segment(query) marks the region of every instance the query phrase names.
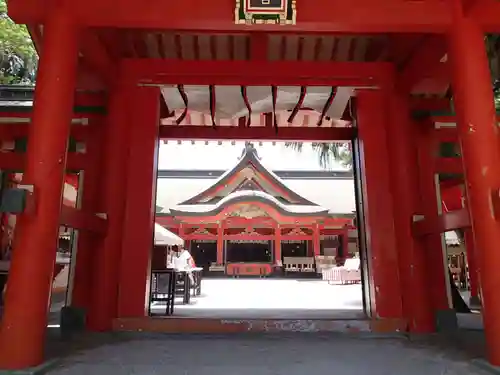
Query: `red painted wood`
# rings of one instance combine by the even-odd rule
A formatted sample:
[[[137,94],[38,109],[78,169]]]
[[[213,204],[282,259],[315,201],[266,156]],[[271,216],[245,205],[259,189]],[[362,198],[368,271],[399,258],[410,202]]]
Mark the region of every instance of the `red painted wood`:
[[[312,2],[297,0],[297,25],[256,25],[248,26],[235,24],[234,17],[235,3],[231,0],[213,0],[209,2],[198,0],[187,0],[173,4],[158,0],[151,1],[147,7],[139,7],[131,0],[122,0],[118,9],[112,0],[94,0],[83,4],[77,3],[71,5],[81,24],[89,26],[157,29],[191,31],[191,30],[230,32],[266,31],[299,33],[304,32],[319,34],[330,33],[362,33],[387,32],[443,32],[450,24],[451,18],[445,3],[437,2],[403,2],[396,0],[385,1],[381,0],[356,0],[352,2],[344,2],[332,3],[327,0],[319,0]],[[9,12],[18,23],[39,23],[52,9],[39,0],[21,0],[9,4]]]
[[[415,222],[413,225],[413,230],[414,236],[418,237],[433,234],[442,233],[453,230],[470,227],[470,223],[468,211],[465,208],[460,210],[448,212],[441,215],[431,216],[423,220]]]
[[[92,290],[92,276],[93,260],[95,256],[94,249],[97,249],[100,239],[96,234],[89,231],[80,231],[78,235],[78,243],[71,301],[72,306],[88,310],[90,306],[90,298]],[[94,127],[87,145],[87,153],[89,160],[89,167],[84,173],[81,191],[82,196],[81,203],[81,209],[94,213],[100,211],[102,157],[104,150],[104,129],[105,123],[103,121]]]
[[[196,126],[192,125],[186,126],[160,126],[160,139],[191,140],[265,140],[288,141],[329,141],[340,140],[349,141],[355,137],[356,133],[356,128],[338,128],[316,127],[300,128],[300,131],[292,127],[279,128],[277,132],[275,129],[264,127],[245,128],[239,127],[218,127],[215,129],[208,126]]]
[[[61,208],[59,223],[62,225],[76,229],[102,234],[105,234],[107,230],[107,220],[99,217],[92,212],[87,212],[76,208],[63,205]]]
[[[266,276],[272,273],[272,269],[271,264],[259,263],[227,263],[226,267],[226,271],[227,275],[236,276]]]
[[[17,138],[27,137],[29,131],[30,123],[2,123],[0,126],[0,140],[5,141],[11,141]],[[87,125],[76,124],[71,126],[71,136],[75,141],[80,142],[84,142],[87,140],[89,132],[91,131],[90,127]],[[4,116],[0,111],[0,118],[5,117],[11,117],[9,116]]]
[[[374,86],[381,82],[389,74],[391,65],[383,62],[368,63],[364,62],[319,62],[297,61],[210,61],[205,61],[162,59],[126,59],[123,63],[123,67],[127,74],[142,83],[148,84],[221,85],[272,85],[276,84],[298,86],[308,85],[331,86]]]
[[[119,264],[120,260],[123,228],[124,209],[126,200],[126,185],[129,137],[127,131],[130,125],[128,113],[124,111],[134,102],[130,95],[130,88],[123,83],[113,88],[110,98],[104,136],[106,144],[102,157],[101,190],[101,212],[107,213],[108,225],[107,235],[98,244],[94,251],[100,255],[94,258],[93,269],[91,304],[90,303],[87,319],[87,325],[90,331],[102,331],[111,330],[112,320],[117,314],[117,298],[119,279]]]
[[[385,318],[403,318],[402,303],[402,292],[400,284],[398,268],[398,250],[395,239],[392,192],[388,166],[386,162],[389,158],[387,151],[387,141],[386,128],[387,118],[384,112],[379,110],[386,105],[384,98],[378,91],[360,90],[357,94],[357,108],[360,148],[360,156],[363,162],[361,170],[364,181],[363,186],[363,201],[365,205],[365,209],[368,263],[370,268],[369,281],[372,314],[376,317]]]
[[[495,120],[495,112],[491,82],[491,76],[485,47],[483,30],[463,15],[460,2],[456,1],[452,10],[455,18],[455,24],[450,33],[449,46],[449,55],[453,76],[453,87],[458,120],[457,125],[461,142],[468,201],[480,269],[483,320],[485,329],[488,357],[490,363],[496,366],[500,365],[500,300],[498,296],[498,287],[500,283],[500,274],[497,267],[500,262],[500,253],[497,248],[500,241],[500,226],[492,210],[491,195],[500,185],[500,158],[498,144],[498,126]]]
[[[462,161],[460,157],[449,157],[447,158],[436,158],[434,163],[435,163],[434,169],[435,173],[446,174],[459,174],[463,173]]]
[[[442,202],[438,201],[437,190],[435,176],[436,171],[431,167],[437,153],[437,147],[436,130],[430,127],[417,126],[417,130],[416,134],[419,163],[419,186],[421,197],[421,206],[416,214],[422,214],[427,218],[435,218],[438,214],[438,209]],[[445,262],[445,253],[446,249],[443,244],[442,237],[442,232],[433,229],[434,232],[418,238],[423,244],[427,262],[427,273],[428,289],[434,309],[441,310],[449,308],[448,288],[448,268]]]
[[[406,91],[411,92],[416,85],[426,78],[431,78],[435,77],[436,67],[440,64],[445,64],[440,62],[443,57],[446,53],[446,38],[442,35],[429,35],[423,43],[413,52],[412,57],[400,74],[399,80]]]
[[[13,254],[6,294],[0,334],[0,367],[4,369],[22,369],[40,365],[44,359],[44,347],[48,308],[48,301],[51,289],[56,253],[54,248],[59,234],[59,216],[62,200],[63,179],[72,112],[77,63],[77,34],[74,21],[64,10],[52,12],[49,22],[44,26],[44,52],[41,57],[37,80],[33,118],[34,126],[30,128],[29,139],[23,183],[34,185],[35,210],[18,216],[15,234]]]
[[[155,87],[139,87],[133,90],[133,101],[129,103],[130,129],[130,153],[127,172],[126,203],[122,243],[122,252],[120,266],[120,278],[118,300],[118,317],[140,317],[146,315],[148,301],[144,301],[148,288],[154,232],[155,199],[151,198],[156,196],[157,163],[159,142],[158,137],[159,111],[159,104],[160,90]]]
[[[9,152],[0,153],[0,168],[2,169],[20,171],[24,170],[26,167],[26,162],[27,158],[26,154],[21,153]],[[70,170],[83,170],[87,168],[87,162],[85,154],[79,153],[68,153],[67,156],[66,168]]]
[[[419,184],[416,136],[416,124],[411,121],[408,99],[408,94],[388,89],[386,94],[389,114],[388,119],[388,148],[395,226],[396,243],[399,249],[398,254],[399,272],[403,299],[403,310],[409,322],[409,332],[431,332],[435,330],[435,320],[426,282],[426,260],[422,242],[414,238],[412,231],[413,216],[421,207]]]

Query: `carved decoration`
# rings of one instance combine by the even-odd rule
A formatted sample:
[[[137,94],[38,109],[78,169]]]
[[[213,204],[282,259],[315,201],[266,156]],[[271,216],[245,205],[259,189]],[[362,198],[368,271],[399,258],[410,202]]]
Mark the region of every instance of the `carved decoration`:
[[[243,204],[239,206],[238,206],[236,210],[233,211],[227,216],[232,217],[242,217],[248,219],[252,219],[258,217],[267,217],[269,216],[267,212],[265,211],[260,207],[256,205],[248,204]]]
[[[276,24],[285,25],[289,24],[293,25],[296,24],[296,0],[236,0],[235,15],[235,24],[246,24],[250,25],[255,24]]]

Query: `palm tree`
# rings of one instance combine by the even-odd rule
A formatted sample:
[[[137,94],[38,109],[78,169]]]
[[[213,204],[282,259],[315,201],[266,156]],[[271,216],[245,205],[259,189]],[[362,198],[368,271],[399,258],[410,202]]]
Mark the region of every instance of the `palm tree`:
[[[347,168],[352,168],[353,159],[352,158],[352,149],[350,143],[340,142],[331,143],[315,142],[311,144],[311,148],[318,154],[318,161],[321,167],[329,169],[335,161]],[[302,152],[304,143],[300,142],[286,142],[285,146],[293,149],[298,152]]]

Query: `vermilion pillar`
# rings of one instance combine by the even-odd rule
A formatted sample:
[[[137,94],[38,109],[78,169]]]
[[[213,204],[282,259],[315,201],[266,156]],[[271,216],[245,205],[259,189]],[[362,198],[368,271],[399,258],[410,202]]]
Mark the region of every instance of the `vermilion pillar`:
[[[130,123],[127,109],[130,104],[129,98],[131,89],[123,84],[124,76],[120,78],[111,90],[105,127],[105,141],[103,155],[103,168],[101,176],[101,202],[99,211],[106,214],[108,223],[106,236],[101,239],[94,252],[100,256],[93,257],[93,269],[91,302],[87,318],[88,328],[93,331],[103,331],[110,330],[112,326],[112,320],[117,314],[117,306],[119,275],[119,265],[121,254],[121,249],[126,198],[127,164],[129,152],[129,135],[128,131]]]
[[[454,21],[449,36],[449,55],[453,78],[452,85],[458,122],[457,126],[462,149],[462,153],[466,182],[468,205],[470,211],[480,271],[480,281],[483,306],[482,310],[484,323],[489,361],[495,365],[500,366],[500,298],[498,291],[500,284],[500,273],[497,268],[500,263],[500,253],[497,248],[500,241],[500,227],[492,207],[492,194],[498,195],[500,184],[500,165],[498,135],[498,128],[493,100],[489,67],[484,42],[484,36],[479,26],[463,16],[460,1],[454,3],[453,13]]]
[[[224,256],[223,252],[224,246],[224,229],[221,224],[217,229],[217,265],[222,265],[224,262]]]
[[[319,256],[320,254],[320,230],[318,225],[315,225],[313,229],[313,242],[312,240],[313,246],[313,256]]]
[[[389,161],[395,225],[396,242],[398,247],[398,253],[400,280],[402,289],[403,310],[408,320],[410,332],[432,332],[435,328],[435,319],[429,295],[426,279],[426,271],[427,267],[424,249],[422,242],[415,238],[412,233],[413,217],[418,213],[421,206],[419,191],[419,179],[415,124],[411,121],[408,101],[409,95],[405,93],[400,93],[388,82],[387,90],[388,138]]]
[[[158,87],[138,87],[132,90],[128,110],[130,118],[130,152],[127,173],[127,194],[120,268],[120,277],[118,303],[118,317],[140,317],[146,315],[148,300],[152,250],[154,242],[154,226],[156,203],[157,163],[159,142],[158,135],[160,119],[159,115],[160,93]]]
[[[101,160],[103,141],[103,129],[105,125],[101,119],[97,121],[91,121],[89,125],[89,136],[86,145],[86,153],[87,163],[85,171],[83,171],[83,183],[81,205],[81,209],[96,214],[99,210],[101,187]],[[99,235],[90,231],[79,231],[78,236],[78,246],[76,254],[76,263],[74,271],[73,288],[71,298],[71,306],[87,310],[89,306],[92,287],[92,271],[95,254],[94,250],[99,244]]]
[[[386,106],[385,98],[379,91],[369,90],[357,90],[357,116],[362,179],[362,192],[364,208],[367,252],[368,256],[371,312],[374,317],[381,318],[402,318],[402,306],[398,267],[398,253],[395,240],[393,209],[393,201],[391,193],[391,183],[387,161],[390,157],[387,153],[386,120],[386,112],[380,109]]]
[[[428,219],[442,214],[442,203],[438,193],[440,188],[434,168],[436,159],[438,155],[439,146],[433,137],[434,127],[434,123],[416,123],[416,137],[418,148],[419,176],[419,185],[421,196],[421,200],[420,207],[417,208],[416,213],[422,215]],[[424,251],[426,259],[426,263],[425,267],[426,271],[427,290],[434,310],[436,311],[450,308],[448,269],[446,258],[446,251],[443,239],[441,233],[433,233],[419,239],[424,247]]]
[[[275,228],[275,233],[274,254],[274,261],[275,265],[281,266],[282,264],[282,260],[281,239],[281,229],[279,225],[278,224]]]
[[[13,256],[10,270],[0,334],[0,369],[18,369],[39,365],[43,360],[48,304],[56,255],[56,251],[59,229],[59,213],[61,209],[63,181],[72,113],[78,50],[78,33],[73,20],[62,8],[52,10],[44,26],[43,52],[41,58],[36,86],[32,125],[29,129],[29,138],[23,184],[34,185],[34,197],[36,206],[33,211],[19,215],[16,227]]]

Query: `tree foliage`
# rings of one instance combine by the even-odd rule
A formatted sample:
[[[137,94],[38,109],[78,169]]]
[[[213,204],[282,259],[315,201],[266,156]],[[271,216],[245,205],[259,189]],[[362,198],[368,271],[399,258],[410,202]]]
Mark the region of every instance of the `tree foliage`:
[[[331,143],[316,142],[311,144],[312,149],[318,154],[318,160],[321,167],[328,169],[332,167],[334,162],[340,163],[342,165],[347,168],[351,168],[353,160],[352,157],[352,149],[350,143],[339,143],[341,142]],[[284,145],[299,152],[303,150],[303,142],[288,142]]]
[[[19,25],[14,23],[7,14],[7,7],[6,0],[0,0],[0,84],[30,84],[34,82],[38,57],[29,33],[25,25]]]

